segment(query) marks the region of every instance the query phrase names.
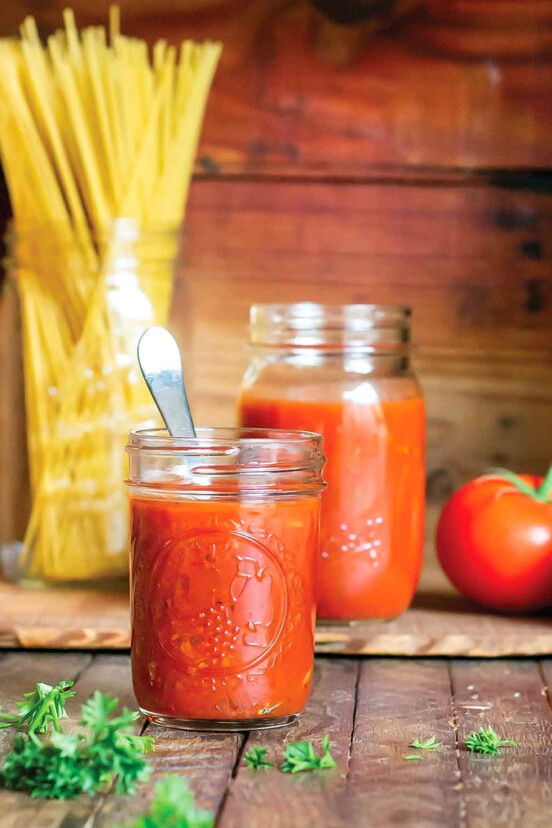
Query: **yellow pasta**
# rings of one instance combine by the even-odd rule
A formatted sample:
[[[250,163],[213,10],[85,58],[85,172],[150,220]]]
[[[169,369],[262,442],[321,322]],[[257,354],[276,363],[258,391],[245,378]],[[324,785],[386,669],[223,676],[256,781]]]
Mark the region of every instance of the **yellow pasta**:
[[[220,43],[184,41],[178,51],[161,40],[150,53],[145,42],[120,35],[119,10],[110,10],[109,31],[94,26],[78,32],[72,11],[64,11],[64,27],[41,44],[33,18],[24,20],[19,40],[0,40],[0,153],[14,213],[10,248],[21,300],[29,458],[33,498],[32,512],[24,541],[23,567],[27,575],[48,580],[88,580],[126,573],[126,501],[121,483],[125,466],[123,447],[129,428],[152,422],[152,406],[131,358],[143,326],[166,321],[171,298],[173,261],[177,245],[176,229],[182,220],[208,94],[221,51]],[[134,281],[127,273],[129,257],[134,261]]]

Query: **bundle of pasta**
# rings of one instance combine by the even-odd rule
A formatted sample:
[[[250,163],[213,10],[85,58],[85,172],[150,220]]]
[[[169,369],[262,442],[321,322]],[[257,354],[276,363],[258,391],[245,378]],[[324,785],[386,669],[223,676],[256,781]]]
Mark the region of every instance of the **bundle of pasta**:
[[[151,425],[154,412],[136,372],[134,355],[138,335],[150,324],[165,324],[168,313],[178,238],[206,102],[220,53],[220,44],[183,42],[178,52],[162,40],[153,47],[151,58],[145,42],[120,35],[117,9],[111,9],[108,37],[104,28],[93,27],[78,31],[71,10],[64,13],[65,28],[41,43],[32,17],[24,21],[19,41],[0,40],[0,152],[15,217],[9,239],[11,268],[17,281],[22,311],[28,441],[33,507],[20,560],[22,574],[47,580],[87,580],[122,574],[127,570],[126,502],[122,484],[125,466],[124,445],[130,426]]]

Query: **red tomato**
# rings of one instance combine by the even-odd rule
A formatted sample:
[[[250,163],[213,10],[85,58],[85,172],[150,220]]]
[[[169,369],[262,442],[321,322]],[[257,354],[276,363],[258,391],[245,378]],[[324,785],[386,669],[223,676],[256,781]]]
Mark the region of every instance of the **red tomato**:
[[[454,494],[444,507],[437,529],[437,552],[442,568],[453,584],[460,592],[481,604],[495,610],[512,612],[533,610],[552,604],[552,502],[550,492],[550,473],[545,484],[541,477],[526,475],[517,476],[506,472],[507,477],[493,474],[482,476],[465,485]]]

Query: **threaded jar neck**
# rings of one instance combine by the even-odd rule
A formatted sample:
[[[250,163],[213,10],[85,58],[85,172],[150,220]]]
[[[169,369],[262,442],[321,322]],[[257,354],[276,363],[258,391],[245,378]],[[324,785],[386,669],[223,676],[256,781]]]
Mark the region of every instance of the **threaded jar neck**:
[[[288,304],[259,304],[251,306],[250,317],[250,343],[261,348],[298,350],[309,349],[333,352],[351,351],[370,354],[406,354],[409,348],[411,320],[411,308],[400,306],[364,304],[338,305],[325,305],[307,302]]]
[[[173,496],[219,496],[240,497],[293,496],[319,493],[324,486],[322,469],[325,459],[322,450],[322,439],[319,434],[303,431],[262,429],[199,428],[196,438],[171,437],[165,429],[150,429],[131,432],[127,449],[130,460],[130,474],[127,482],[131,489],[152,496],[166,496],[169,490]]]

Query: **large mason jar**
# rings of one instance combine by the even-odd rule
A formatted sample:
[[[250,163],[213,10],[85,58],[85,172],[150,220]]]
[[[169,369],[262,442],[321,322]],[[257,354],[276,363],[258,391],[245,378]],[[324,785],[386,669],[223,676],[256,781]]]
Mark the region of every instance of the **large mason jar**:
[[[416,588],[423,558],[425,409],[422,392],[411,367],[409,350],[411,310],[396,306],[359,305],[327,306],[309,303],[281,305],[258,305],[251,308],[251,361],[244,378],[239,401],[239,419],[242,426],[305,429],[323,434],[327,464],[324,476],[328,485],[323,497],[318,582],[318,618],[338,622],[396,617],[409,606]]]

